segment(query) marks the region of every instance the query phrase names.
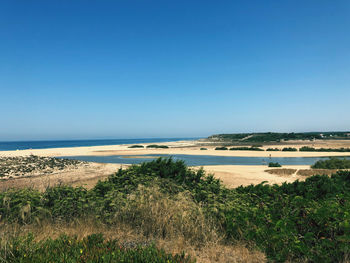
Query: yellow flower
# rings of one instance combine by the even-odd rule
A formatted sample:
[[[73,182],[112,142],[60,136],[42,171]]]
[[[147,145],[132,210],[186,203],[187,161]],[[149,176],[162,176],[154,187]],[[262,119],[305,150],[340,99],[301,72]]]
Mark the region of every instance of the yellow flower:
[[[83,252],[83,250],[81,248],[80,251],[81,255]]]

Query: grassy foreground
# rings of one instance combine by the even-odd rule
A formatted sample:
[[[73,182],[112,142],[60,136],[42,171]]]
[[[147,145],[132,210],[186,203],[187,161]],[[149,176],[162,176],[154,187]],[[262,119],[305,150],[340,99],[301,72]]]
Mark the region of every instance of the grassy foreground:
[[[346,171],[339,172],[331,176],[312,176],[304,181],[272,186],[264,184],[233,189],[228,189],[222,185],[220,181],[200,170],[191,170],[182,162],[169,159],[159,159],[151,162],[132,166],[113,175],[90,190],[65,186],[49,188],[43,193],[31,189],[15,190],[0,193],[0,246],[0,259],[9,262],[32,262],[27,258],[44,262],[93,262],[120,262],[191,262],[196,259],[202,262],[265,262],[263,251],[269,261],[282,262],[347,262],[350,255],[350,172]],[[70,231],[78,236],[87,229],[91,229],[83,239],[72,236],[55,236],[48,240],[44,229],[70,229]],[[137,237],[132,246],[126,241],[127,235]],[[64,234],[64,231],[52,231]],[[95,233],[103,233],[104,237]]]

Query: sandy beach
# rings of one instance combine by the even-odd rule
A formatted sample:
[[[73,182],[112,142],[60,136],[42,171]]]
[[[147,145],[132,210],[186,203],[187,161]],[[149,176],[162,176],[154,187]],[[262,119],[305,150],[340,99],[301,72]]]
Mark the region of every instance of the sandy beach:
[[[0,157],[13,157],[33,155],[46,157],[71,156],[91,156],[96,155],[100,156],[115,155],[135,155],[137,156],[151,154],[172,154],[226,156],[255,157],[311,157],[334,156],[350,156],[350,152],[345,153],[341,152],[285,152],[279,151],[275,152],[263,151],[225,151],[215,150],[215,146],[205,146],[208,150],[199,150],[204,145],[200,145],[198,141],[178,141],[176,142],[170,142],[156,143],[159,145],[165,145],[170,147],[166,149],[134,148],[127,148],[131,145],[116,145],[100,146],[34,149],[11,151],[0,151]],[[63,171],[42,177],[38,176],[29,178],[18,178],[5,181],[0,181],[0,190],[12,187],[19,187],[27,185],[34,185],[39,189],[43,189],[49,182],[52,184],[63,183],[67,184],[91,187],[100,179],[104,179],[110,174],[114,173],[122,165],[118,164],[105,164],[91,163],[86,167],[82,167],[73,171]],[[286,181],[291,182],[297,179],[302,180],[305,178],[297,175],[283,176],[264,172],[269,167],[256,165],[211,165],[202,167],[208,172],[215,175],[215,177],[220,179],[229,187],[235,187],[243,185],[257,184],[267,180],[271,184],[280,184]],[[350,147],[350,141],[319,141],[312,144],[315,147],[335,148],[344,147]],[[302,147],[306,142],[297,142],[296,144],[280,145],[270,145],[262,148]],[[305,169],[309,169],[309,166],[300,166],[285,166],[282,168]],[[146,147],[148,144],[141,144]]]
[[[175,154],[198,155],[234,156],[243,157],[316,157],[339,156],[350,156],[350,152],[300,152],[264,151],[241,151],[215,150],[215,146],[205,146],[206,150],[200,150],[199,141],[178,141],[176,142],[168,142],[156,143],[158,145],[165,145],[170,147],[166,149],[134,148],[127,148],[131,145],[115,145],[99,146],[79,147],[52,148],[44,149],[33,149],[10,151],[0,151],[0,156],[7,157],[24,156],[33,154],[33,155],[53,157],[66,156],[88,156],[127,155],[136,155],[159,154]],[[350,140],[345,141],[321,141],[313,142],[314,147],[337,148],[343,147],[350,148]],[[272,148],[294,147],[298,148],[304,145],[312,145],[308,142],[301,142],[298,144],[272,145],[262,147],[263,149]],[[154,143],[145,143],[141,145],[147,146]]]

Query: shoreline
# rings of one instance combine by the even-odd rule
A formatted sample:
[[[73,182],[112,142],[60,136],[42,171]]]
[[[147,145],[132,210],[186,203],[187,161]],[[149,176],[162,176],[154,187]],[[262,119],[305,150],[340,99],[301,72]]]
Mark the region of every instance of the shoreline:
[[[245,157],[267,157],[265,158],[274,157],[333,157],[350,156],[350,152],[300,152],[264,151],[241,151],[219,150],[214,150],[215,146],[206,146],[207,150],[199,150],[203,146],[197,141],[174,141],[176,142],[143,143],[142,145],[146,146],[151,144],[166,145],[170,148],[163,149],[136,148],[128,148],[131,144],[108,145],[100,146],[92,146],[70,147],[56,148],[34,149],[4,151],[0,151],[0,157],[13,157],[34,155],[50,157],[73,156],[97,156],[120,155],[134,155],[165,154],[203,155],[218,156]],[[280,149],[283,145],[279,145]]]
[[[242,151],[216,150],[214,145],[203,146],[203,143],[199,141],[187,141],[162,142],[142,143],[145,147],[150,144],[165,145],[169,147],[164,149],[154,148],[127,148],[134,144],[94,146],[54,148],[20,150],[14,151],[0,151],[0,157],[16,157],[34,155],[45,157],[84,156],[98,156],[119,155],[123,156],[132,155],[139,157],[150,154],[168,154],[197,155],[249,157],[264,157],[269,158],[271,153],[271,158],[278,157],[319,157],[342,156],[350,156],[350,152],[285,152],[279,151],[275,152],[267,151]],[[64,171],[57,173],[31,178],[16,178],[6,181],[0,181],[0,188],[17,187],[23,187],[28,184],[32,186],[35,185],[40,188],[44,188],[48,183],[52,185],[61,182],[76,186],[83,186],[92,187],[98,180],[106,178],[122,167],[128,167],[128,164],[106,164],[90,162],[89,168],[82,168],[75,171]],[[265,165],[205,165],[203,166],[192,166],[193,170],[202,167],[208,174],[212,174],[230,188],[244,185],[257,184],[267,180],[269,184],[281,184],[284,182],[292,182],[298,179],[303,180],[308,177],[295,175],[287,176],[269,173],[264,170],[271,169]],[[337,141],[335,142],[327,142],[330,147],[339,148],[339,145],[346,147],[350,147],[350,142],[345,142],[341,144]],[[300,169],[309,169],[311,166],[303,165],[284,165],[283,168]],[[279,148],[286,147],[301,147],[302,145],[296,143],[295,145],[275,145]],[[320,142],[316,147],[324,147],[325,142]],[[266,149],[272,145],[261,147]],[[203,147],[207,148],[207,150],[199,150]]]

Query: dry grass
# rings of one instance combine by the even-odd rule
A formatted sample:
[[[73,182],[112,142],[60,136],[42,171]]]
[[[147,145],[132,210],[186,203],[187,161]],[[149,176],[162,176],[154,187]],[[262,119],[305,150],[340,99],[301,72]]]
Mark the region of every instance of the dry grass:
[[[116,239],[120,240],[121,244],[128,246],[136,246],[139,244],[146,244],[155,243],[157,247],[162,248],[169,253],[180,253],[183,251],[195,258],[199,263],[220,262],[266,262],[265,255],[260,251],[249,249],[242,244],[226,245],[223,243],[214,241],[205,243],[201,247],[190,245],[188,241],[181,237],[165,238],[155,238],[147,237],[135,229],[127,225],[108,226],[98,223],[92,219],[83,219],[68,223],[41,222],[40,224],[24,225],[13,224],[0,226],[0,230],[1,246],[5,246],[5,243],[12,237],[25,235],[29,233],[33,233],[37,242],[49,238],[56,238],[63,234],[75,235],[80,239],[95,233],[102,233],[106,239]]]
[[[294,169],[280,168],[278,168],[274,169],[269,169],[264,171],[269,173],[281,176],[290,176],[294,174],[298,175],[296,176],[301,176],[306,177],[316,175],[327,175],[329,176],[337,172],[337,170],[335,169],[298,169],[300,170]]]
[[[304,176],[322,175],[327,175],[329,176],[337,172],[337,170],[335,169],[300,169],[299,171],[298,169],[297,175]]]
[[[273,174],[281,176],[288,176],[293,175],[297,170],[295,169],[281,168],[278,168],[274,169],[269,169],[264,171],[271,174]]]
[[[10,237],[33,233],[37,241],[45,239],[49,237],[56,238],[63,234],[75,235],[80,239],[95,233],[102,233],[106,239],[118,239],[123,244],[145,244],[152,243],[170,253],[180,253],[184,251],[201,262],[205,263],[214,262],[267,262],[264,254],[243,243],[229,244],[223,240],[223,234],[216,228],[214,223],[209,221],[204,215],[202,207],[193,201],[189,193],[181,193],[174,195],[163,193],[156,187],[147,188],[139,187],[135,194],[129,196],[127,201],[121,206],[114,215],[111,224],[107,225],[100,222],[93,218],[78,219],[69,223],[49,220],[28,225],[10,224],[0,224],[1,247]]]
[[[127,200],[118,210],[114,216],[113,223],[118,224],[121,222],[124,224],[128,224],[141,230],[145,236],[149,236],[165,238],[176,238],[180,237],[189,242],[196,245],[220,239],[215,225],[206,218],[201,207],[193,201],[190,193],[184,192],[174,195],[162,193],[158,187],[147,188],[140,186],[134,194],[128,196]]]

